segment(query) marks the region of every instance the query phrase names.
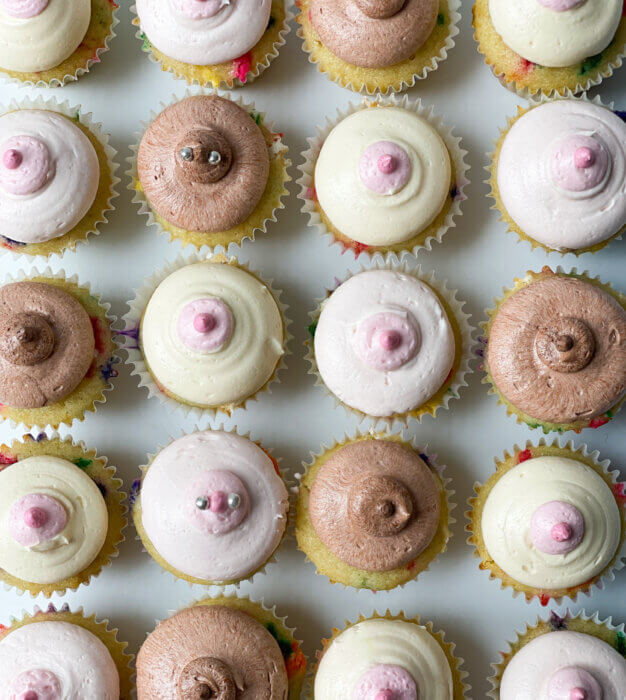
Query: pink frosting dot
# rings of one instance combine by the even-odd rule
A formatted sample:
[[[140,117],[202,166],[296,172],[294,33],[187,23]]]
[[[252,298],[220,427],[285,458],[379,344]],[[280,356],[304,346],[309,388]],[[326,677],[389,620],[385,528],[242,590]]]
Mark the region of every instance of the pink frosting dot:
[[[603,144],[595,137],[584,135],[569,135],[557,142],[550,157],[550,169],[553,180],[557,186],[564,190],[572,192],[583,192],[594,189],[603,182],[611,164],[610,154]]]
[[[206,470],[190,486],[186,495],[186,510],[193,525],[203,532],[216,535],[225,534],[239,526],[245,518],[249,509],[249,497],[244,484],[234,473],[226,470]],[[238,496],[238,506],[234,508],[229,505],[229,498],[232,494]],[[200,508],[198,504],[200,499],[205,499],[206,507]]]
[[[211,511],[215,513],[222,513],[228,509],[228,495],[223,491],[216,491],[209,495],[209,500],[210,506]]]
[[[405,315],[391,312],[380,312],[372,315],[363,320],[358,326],[355,338],[355,351],[357,355],[367,366],[380,371],[388,371],[398,369],[415,356],[419,349],[420,340],[418,331]]]
[[[0,168],[0,186],[7,192],[14,195],[26,195],[31,194],[41,189],[50,177],[52,165],[49,150],[43,141],[29,136],[12,136],[0,146],[0,153],[2,153],[2,164]]]
[[[601,685],[592,674],[580,667],[572,666],[562,668],[555,672],[550,679],[548,683],[548,700],[601,700],[603,694]]]
[[[31,547],[50,540],[57,536],[66,527],[68,518],[66,511],[60,501],[48,495],[35,493],[26,495],[14,503],[9,514],[9,533],[14,540],[24,547]]]
[[[190,19],[207,19],[216,15],[222,8],[232,4],[233,0],[172,0],[174,8],[183,16]]]
[[[11,684],[9,692],[8,700],[61,700],[62,696],[61,685],[59,680],[53,672],[43,669],[33,669],[20,674],[15,678]]]
[[[358,681],[354,688],[353,695],[353,700],[418,700],[417,687],[414,679],[408,671],[400,666],[388,664],[379,664],[369,669]]]
[[[218,351],[229,341],[232,334],[234,322],[230,309],[222,300],[215,298],[197,299],[185,305],[178,316],[177,327],[178,336],[184,345],[195,351],[203,353],[209,353]]]
[[[566,554],[576,549],[584,537],[584,519],[579,510],[571,504],[561,501],[551,501],[537,508],[531,517],[530,536],[533,545],[540,551],[547,554]]]
[[[547,8],[557,12],[566,11],[574,8],[584,3],[587,0],[537,0],[541,5]]]
[[[405,149],[395,142],[381,141],[370,145],[364,151],[359,162],[359,174],[361,181],[366,188],[378,194],[387,195],[395,194],[405,186],[410,178],[412,170],[411,161]]]
[[[39,15],[47,6],[50,0],[0,0],[0,6],[2,6],[6,13],[14,17],[24,19],[30,18]]]
[[[392,690],[386,689],[377,693],[374,700],[396,700],[396,695]]]

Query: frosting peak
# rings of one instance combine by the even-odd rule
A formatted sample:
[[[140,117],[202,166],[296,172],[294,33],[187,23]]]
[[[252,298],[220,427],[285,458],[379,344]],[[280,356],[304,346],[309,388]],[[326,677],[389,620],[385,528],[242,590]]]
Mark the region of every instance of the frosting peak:
[[[180,312],[177,323],[177,330],[179,338],[186,347],[200,353],[211,353],[220,351],[229,341],[233,331],[234,321],[232,312],[225,302],[215,297],[201,298],[187,303]]]
[[[534,546],[543,553],[555,555],[560,554],[566,554],[575,550],[583,540],[585,528],[583,515],[578,508],[571,504],[563,501],[554,500],[543,504],[535,510],[532,516],[530,526],[530,536]]]
[[[227,139],[216,129],[197,128],[187,132],[177,146],[177,164],[181,172],[182,182],[209,184],[217,182],[226,175],[232,164],[233,154],[232,149]]]
[[[55,343],[54,332],[50,324],[43,315],[31,312],[19,312],[3,320],[5,321],[0,326],[0,353],[8,363],[19,366],[33,366],[39,364],[48,358],[53,352]]]
[[[222,9],[236,2],[236,0],[171,0],[174,9],[183,17],[188,19],[197,20],[208,19],[213,17],[219,13]]]
[[[375,19],[386,19],[400,12],[406,4],[406,0],[355,0],[356,4],[363,13],[369,17]]]
[[[348,507],[349,517],[357,528],[376,537],[388,537],[396,534],[407,526],[413,513],[413,503],[410,492],[399,480],[388,476],[368,474],[354,484],[351,489],[348,498]]]
[[[404,667],[397,665],[380,663],[372,667],[362,675],[355,687],[352,700],[417,700],[418,696],[416,682],[409,672]]]
[[[572,373],[581,371],[590,363],[594,356],[595,350],[595,340],[592,331],[584,321],[570,317],[562,317],[554,320],[551,325],[540,328],[535,339],[535,349],[539,358],[548,368],[560,373]]]
[[[215,700],[236,700],[238,689],[231,670],[227,664],[215,657],[199,657],[190,661],[182,670],[178,679],[178,686],[179,700],[201,700],[208,698]]]
[[[587,1],[585,0],[537,0],[542,6],[554,11],[559,12],[567,11],[575,8]]]
[[[611,169],[611,157],[606,146],[598,136],[577,133],[558,140],[553,150],[550,162],[550,168],[552,177],[556,186],[564,191],[567,196],[576,198],[585,197],[590,197],[598,193],[598,189],[605,184]]]
[[[49,149],[41,139],[26,135],[11,136],[0,147],[2,154],[2,167],[0,167],[0,186],[8,193],[14,195],[27,195],[35,193],[43,187],[52,175],[54,168]]]
[[[548,688],[548,700],[602,700],[603,696],[602,688],[597,679],[588,671],[578,666],[569,666],[560,669],[553,674],[549,681]]]
[[[46,8],[48,6],[49,0],[0,0],[0,5],[8,15],[21,19],[28,19],[36,16],[42,13]]]

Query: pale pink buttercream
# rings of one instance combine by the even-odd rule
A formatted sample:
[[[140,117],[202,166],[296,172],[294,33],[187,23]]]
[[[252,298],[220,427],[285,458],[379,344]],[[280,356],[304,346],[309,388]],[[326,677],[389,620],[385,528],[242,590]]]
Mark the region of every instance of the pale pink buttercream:
[[[389,195],[397,193],[406,185],[410,178],[412,170],[411,162],[405,149],[396,143],[389,141],[379,141],[368,146],[364,151],[359,162],[359,174],[362,184],[372,191],[384,195]]]
[[[577,548],[584,537],[584,520],[582,515],[576,507],[566,502],[560,501],[550,501],[536,509],[531,518],[530,536],[534,546],[539,550],[547,554],[566,554]]]
[[[545,7],[554,11],[560,12],[569,10],[573,9],[582,4],[587,0],[537,0],[541,5]]]
[[[0,0],[0,4],[7,14],[14,17],[22,19],[27,19],[41,14],[46,8],[48,6],[49,0]]]
[[[401,666],[386,664],[379,664],[369,669],[358,681],[353,691],[353,700],[417,700],[417,687],[414,679],[408,671]]]
[[[173,0],[173,8],[184,17],[191,19],[207,19],[214,16],[224,7],[230,5],[232,0]]]
[[[232,334],[234,323],[232,313],[227,304],[216,298],[207,298],[193,301],[184,306],[179,315],[177,323],[178,336],[185,346],[195,351],[203,353],[211,353],[220,350],[229,340]]]
[[[583,668],[575,666],[568,666],[560,669],[554,673],[549,682],[548,687],[548,700],[602,700],[602,688],[594,676]]]
[[[14,504],[9,515],[9,531],[14,540],[24,547],[31,547],[54,538],[66,527],[68,518],[66,510],[58,500],[48,495],[35,493],[26,495]]]
[[[204,532],[215,535],[227,533],[233,530],[241,524],[248,513],[249,505],[249,497],[243,482],[231,471],[215,469],[205,472],[198,477],[189,488],[186,508],[194,526]],[[228,498],[232,493],[239,496],[240,501],[236,508],[231,508],[228,503]],[[206,508],[199,508],[197,499],[206,499]]]
[[[357,355],[367,366],[380,371],[387,371],[397,369],[413,358],[419,349],[420,342],[419,333],[406,314],[388,312],[374,313],[362,321],[357,328],[355,342],[355,351]]]
[[[43,669],[34,669],[20,673],[11,683],[8,700],[61,700],[63,696],[61,686],[58,678],[53,672]]]
[[[29,136],[13,136],[5,141],[0,147],[0,153],[2,153],[2,164],[0,168],[0,185],[6,192],[16,195],[25,195],[34,193],[43,187],[51,175],[52,164],[49,151],[45,143],[39,139]]]
[[[597,138],[583,134],[566,136],[557,143],[551,156],[550,167],[551,174],[556,185],[561,188],[570,192],[585,192],[598,187],[606,177],[610,167],[610,156],[603,143]]]

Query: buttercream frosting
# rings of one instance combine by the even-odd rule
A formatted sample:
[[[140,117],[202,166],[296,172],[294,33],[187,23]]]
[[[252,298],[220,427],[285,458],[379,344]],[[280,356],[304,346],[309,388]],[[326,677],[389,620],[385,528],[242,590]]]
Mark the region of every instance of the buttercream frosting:
[[[194,65],[214,65],[233,60],[245,54],[259,42],[270,21],[271,0],[162,0],[157,3],[150,0],[137,0],[136,6],[142,30],[154,46],[166,55],[175,60]]]
[[[89,631],[80,626],[68,622],[51,620],[27,624],[14,630],[0,641],[0,677],[3,681],[0,687],[0,700],[30,700],[28,693],[33,691],[40,700],[119,700],[120,694],[119,674],[110,653],[102,641]]]
[[[330,391],[347,405],[373,416],[388,416],[409,411],[421,405],[436,393],[445,381],[452,367],[455,354],[454,334],[446,313],[436,293],[425,283],[408,274],[387,270],[371,270],[357,274],[339,286],[323,304],[314,339],[315,357],[320,374]],[[394,340],[389,344],[390,334]]]
[[[41,243],[63,235],[74,228],[87,213],[94,202],[99,185],[100,169],[95,149],[85,134],[67,118],[55,112],[43,110],[17,110],[0,116],[0,234],[12,240],[24,243]]]
[[[497,164],[497,182],[501,200],[507,212],[524,233],[548,247],[559,250],[588,248],[606,240],[626,226],[626,124],[609,109],[583,100],[558,100],[535,107],[520,117],[512,126],[504,138]]]
[[[622,14],[622,0],[583,0],[577,3],[555,0],[518,0],[514,3],[507,0],[489,0],[489,11],[493,25],[505,44],[526,60],[547,67],[568,67],[600,53],[609,45],[616,33]]]
[[[378,700],[378,693],[390,690],[401,694],[391,696],[407,700],[453,700],[453,683],[451,669],[443,650],[426,628],[414,623],[396,620],[371,619],[357,623],[339,634],[326,649],[320,660],[314,683],[314,697],[318,700]],[[413,681],[417,694],[411,694],[412,688],[407,676]]]

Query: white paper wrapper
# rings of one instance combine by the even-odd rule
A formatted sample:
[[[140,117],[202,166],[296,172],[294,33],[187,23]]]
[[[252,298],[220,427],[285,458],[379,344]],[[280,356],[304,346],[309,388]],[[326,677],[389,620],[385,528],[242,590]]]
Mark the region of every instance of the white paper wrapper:
[[[219,415],[226,417],[235,410],[244,409],[250,401],[255,400],[265,391],[271,392],[272,386],[280,382],[279,373],[286,367],[286,359],[291,353],[289,347],[292,337],[289,331],[290,320],[286,316],[287,306],[281,302],[282,292],[273,286],[273,281],[264,279],[246,264],[238,261],[232,256],[215,256],[197,253],[190,255],[180,255],[177,259],[147,278],[141,287],[135,291],[135,297],[128,302],[129,310],[123,317],[124,327],[121,333],[125,341],[122,347],[126,352],[127,362],[131,368],[131,375],[138,375],[140,387],[147,387],[149,397],[157,397],[171,412],[178,408],[186,416],[192,416],[197,420],[214,419]],[[147,367],[139,346],[139,333],[141,318],[151,296],[161,282],[178,269],[197,262],[214,260],[220,262],[225,261],[234,261],[238,267],[258,277],[269,289],[280,310],[284,326],[284,353],[277,365],[270,380],[252,396],[233,406],[227,412],[222,408],[202,408],[181,403],[169,397],[158,388]]]
[[[469,183],[468,174],[469,166],[466,160],[467,151],[462,148],[461,139],[434,112],[434,108],[424,106],[419,98],[414,100],[406,96],[379,97],[373,100],[364,99],[360,102],[350,104],[346,110],[337,110],[336,118],[327,117],[325,125],[316,127],[317,135],[307,139],[308,147],[302,154],[303,162],[298,168],[302,174],[296,183],[301,186],[298,196],[302,203],[301,210],[308,217],[310,226],[318,229],[327,238],[329,246],[336,245],[343,253],[346,249],[354,251],[356,256],[363,255],[369,258],[377,255],[386,254],[385,250],[369,250],[368,246],[355,242],[355,248],[350,248],[329,231],[320,216],[314,190],[314,177],[316,162],[324,142],[335,126],[355,112],[370,108],[372,104],[398,107],[414,112],[429,123],[440,135],[445,143],[454,167],[456,182],[454,186],[455,193],[444,222],[435,232],[416,245],[410,246],[410,240],[406,242],[407,248],[396,253],[402,259],[409,255],[416,256],[421,249],[431,250],[433,242],[441,243],[443,236],[448,230],[456,225],[455,219],[462,214],[461,204],[467,197],[464,190]]]
[[[471,362],[475,354],[475,337],[476,330],[470,323],[470,315],[463,311],[465,302],[457,298],[457,290],[452,290],[447,287],[447,281],[439,282],[432,272],[428,274],[422,273],[421,267],[410,268],[406,261],[399,263],[395,255],[391,254],[384,258],[378,257],[369,268],[362,266],[356,273],[349,273],[322,297],[316,300],[316,309],[309,313],[311,324],[315,324],[319,318],[324,303],[332,291],[356,274],[371,269],[385,269],[410,275],[429,285],[451,308],[462,337],[462,356],[460,365],[440,404],[434,409],[433,418],[437,412],[448,408],[450,400],[459,398],[460,389],[467,386],[466,376],[472,371]],[[310,363],[308,373],[314,376],[316,385],[322,387],[326,394],[332,398],[336,406],[342,406],[347,414],[353,413],[362,420],[369,419],[374,430],[392,430],[397,426],[406,427],[410,418],[420,422],[425,414],[418,416],[409,413],[387,417],[372,417],[343,403],[328,389],[319,372],[315,358],[313,338],[307,338],[305,359]]]

